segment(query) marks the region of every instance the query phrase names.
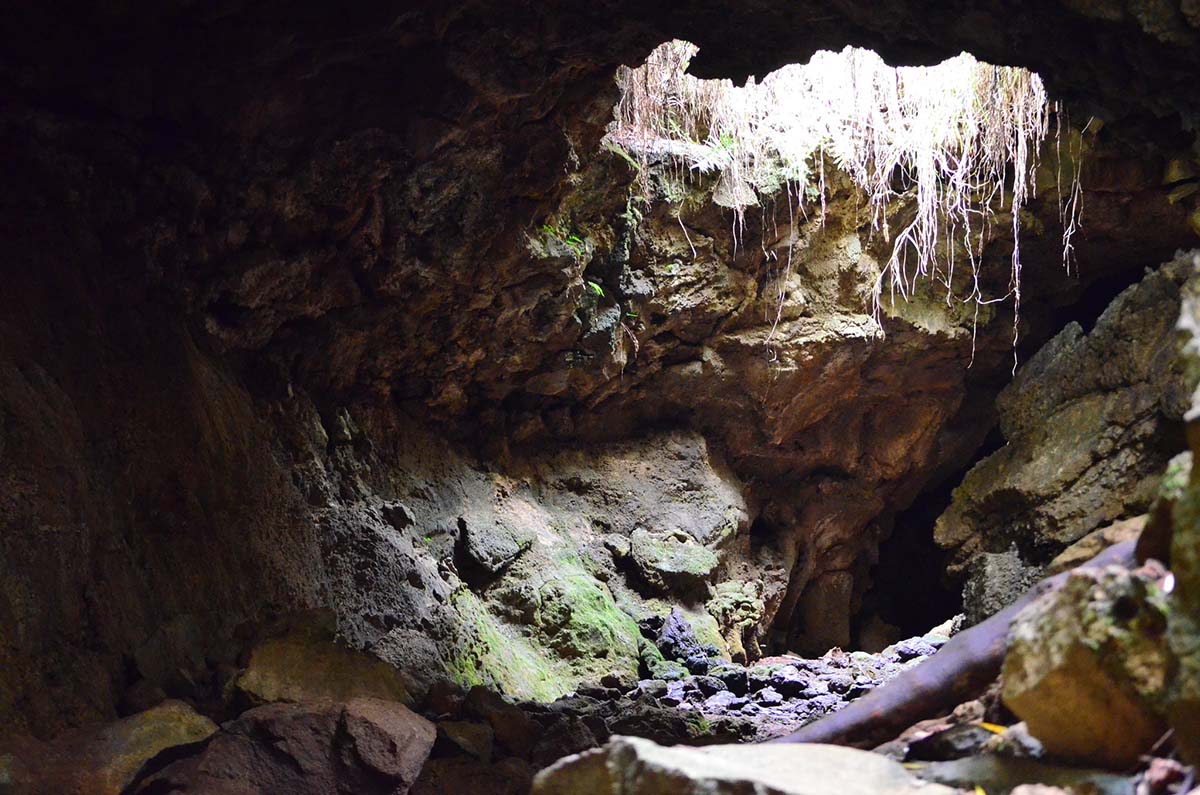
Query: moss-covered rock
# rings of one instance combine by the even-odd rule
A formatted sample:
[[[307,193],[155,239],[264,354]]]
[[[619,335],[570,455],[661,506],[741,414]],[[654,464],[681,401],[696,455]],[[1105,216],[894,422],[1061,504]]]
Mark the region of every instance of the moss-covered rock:
[[[654,533],[638,528],[631,536],[631,557],[640,575],[647,585],[661,592],[677,591],[685,593],[704,588],[710,580],[719,562],[717,555],[711,550],[697,543],[686,533],[678,532]]]
[[[1163,696],[1169,668],[1166,638],[1167,602],[1157,583],[1158,570],[1130,572],[1116,567],[1100,570],[1085,570],[1071,575],[1063,587],[1046,595],[1023,610],[1012,625],[1003,671],[1003,700],[1026,724],[1051,755],[1079,763],[1122,767],[1134,764],[1165,732]]]
[[[745,663],[747,659],[760,657],[760,650],[751,630],[761,622],[765,608],[759,585],[752,582],[728,581],[717,584],[713,598],[706,605],[708,611],[717,622],[723,643],[733,661]]]
[[[601,583],[581,572],[546,582],[538,593],[539,608],[534,619],[539,633],[549,645],[566,658],[574,660],[590,660],[611,659],[618,668],[629,668],[629,662],[637,659],[639,631],[632,619],[618,609],[611,595]]]

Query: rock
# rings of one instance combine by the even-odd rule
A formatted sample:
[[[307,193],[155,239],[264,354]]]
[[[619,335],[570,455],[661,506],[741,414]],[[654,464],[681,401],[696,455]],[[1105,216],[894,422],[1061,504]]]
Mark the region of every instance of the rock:
[[[738,695],[745,695],[748,689],[748,676],[747,669],[739,665],[724,664],[720,663],[709,668],[709,675],[721,680],[728,689]]]
[[[697,688],[706,696],[710,696],[714,694],[728,689],[724,682],[717,677],[704,675],[706,676],[697,676],[694,681]]]
[[[469,692],[466,699],[466,707],[473,714],[488,721],[494,733],[496,740],[514,756],[527,758],[536,739],[538,728],[535,722],[520,708],[508,702],[501,696],[483,687],[474,687]]]
[[[1068,578],[1063,587],[1036,600],[1019,613],[1010,630],[1007,653],[1003,665],[1003,702],[1026,723],[1030,732],[1042,742],[1048,755],[1075,763],[1120,767],[1131,766],[1164,734],[1165,724],[1158,712],[1168,668],[1165,638],[1166,604],[1153,572],[1130,572],[1115,566],[1104,569],[1084,569]]]
[[[707,656],[706,651],[697,638],[691,624],[678,608],[673,608],[656,635],[656,644],[665,659],[683,662],[694,658]]]
[[[989,741],[996,737],[996,732],[990,728],[976,723],[966,723],[949,727],[912,741],[908,745],[907,760],[943,761],[961,758],[979,753]]]
[[[282,701],[295,702],[343,702],[355,697],[367,697],[409,703],[411,699],[400,672],[388,664],[368,654],[350,649],[311,629],[295,629],[283,636],[264,640],[253,648],[246,668],[236,681],[235,686],[238,693],[253,705]]]
[[[1003,552],[981,552],[969,565],[968,577],[963,589],[963,608],[966,625],[972,626],[982,622],[1015,601],[1044,577],[1042,567],[1025,563],[1015,547]]]
[[[669,707],[646,704],[638,704],[629,709],[619,712],[606,722],[610,735],[626,735],[646,738],[662,744],[686,743],[709,738],[713,730],[712,725],[697,712],[683,711]]]
[[[1185,495],[1191,476],[1193,457],[1192,450],[1187,450],[1171,459],[1164,474],[1156,497],[1152,505],[1137,544],[1137,553],[1140,560],[1154,558],[1169,566],[1173,533],[1173,515],[1176,504]]]
[[[832,746],[720,745],[701,748],[665,747],[634,737],[617,737],[602,748],[562,760],[534,777],[533,795],[734,795],[751,792],[779,795],[951,795],[952,789],[916,781],[898,763],[868,752]]]
[[[745,663],[750,658],[758,657],[760,650],[752,631],[761,623],[765,609],[758,584],[751,582],[729,581],[716,584],[713,597],[706,605],[707,611],[716,619],[731,659],[735,662]]]
[[[178,701],[166,701],[153,708],[98,728],[73,731],[48,744],[32,742],[16,744],[10,751],[0,746],[0,785],[8,777],[11,783],[25,783],[30,792],[69,795],[118,795],[131,785],[144,765],[166,750],[202,742],[218,730],[216,724],[195,712],[190,706]],[[4,761],[7,757],[9,770],[6,774]]]
[[[688,670],[683,664],[673,661],[662,660],[654,664],[649,671],[650,676],[658,680],[669,682],[681,680],[689,674]]]
[[[363,795],[402,795],[409,792],[429,754],[436,735],[435,726],[398,703],[360,697],[343,704],[311,704],[277,703],[254,708],[227,724],[195,755],[174,761],[146,778],[138,792],[287,792],[296,795],[327,795],[332,792],[354,792]],[[230,790],[230,782],[236,782],[238,788]]]
[[[476,758],[485,764],[491,761],[494,739],[494,733],[489,724],[466,721],[444,721],[437,725],[438,741],[444,739],[460,751]]]
[[[727,690],[723,690],[713,694],[704,701],[703,708],[706,713],[734,711],[740,709],[749,703],[747,697],[737,695]]]
[[[1022,786],[1032,786],[1061,788],[1073,793],[1092,793],[1096,795],[1130,795],[1134,784],[1130,778],[1100,770],[1054,765],[1030,759],[1013,759],[997,756],[971,756],[953,761],[909,764],[906,768],[922,780],[953,787],[960,791],[977,792],[977,787],[987,793],[1000,793],[1011,792]]]
[[[1041,742],[1029,732],[1027,725],[1023,722],[1018,722],[988,740],[983,747],[984,752],[1016,758],[1029,758],[1036,759],[1044,756],[1045,750]]]
[[[599,743],[591,730],[581,718],[575,716],[567,715],[552,723],[534,745],[531,754],[531,762],[538,768],[545,767],[562,757],[596,747]]]
[[[1072,569],[1091,559],[1108,547],[1120,542],[1137,539],[1142,535],[1148,519],[1147,515],[1140,515],[1098,528],[1077,541],[1057,555],[1047,566],[1045,572],[1048,576]],[[1165,560],[1165,556],[1158,559]]]
[[[764,706],[776,706],[784,703],[784,698],[780,692],[773,687],[768,686],[756,692],[754,695],[755,700],[760,704]]]
[[[1013,547],[1047,553],[1061,550],[1097,528],[1146,510],[1154,498],[1166,463],[1175,451],[1174,430],[1187,407],[1187,389],[1179,367],[1174,364],[1176,344],[1173,321],[1179,310],[1181,287],[1194,273],[1189,257],[1178,257],[1122,292],[1100,316],[1090,334],[1073,322],[1026,362],[996,400],[1006,445],[973,467],[953,494],[952,504],[936,523],[935,540],[951,552],[950,570],[961,573],[983,552],[1001,553]]]
[[[533,774],[529,764],[523,760],[515,758],[504,759],[494,764],[485,764],[474,759],[460,758],[431,759],[425,765],[418,780],[411,790],[411,795],[463,795],[467,793],[486,793],[490,795],[526,795],[530,790]]]
[[[631,535],[631,557],[638,572],[647,585],[662,593],[676,592],[683,594],[692,593],[706,588],[718,563],[718,556],[709,549],[699,544],[689,535],[680,531],[653,533],[640,528]]]
[[[490,576],[496,575],[505,569],[522,553],[529,548],[535,538],[535,532],[524,524],[503,522],[490,512],[482,511],[459,517],[458,522],[461,543],[468,558]]]
[[[1169,557],[1175,585],[1168,598],[1170,607],[1168,634],[1173,666],[1167,710],[1177,746],[1185,760],[1194,765],[1200,764],[1200,471],[1192,466],[1186,486],[1177,493],[1171,515],[1172,535]],[[1191,407],[1186,415],[1188,444],[1194,456],[1200,448],[1200,287],[1194,279],[1185,287],[1183,305],[1178,325],[1183,341],[1182,354],[1188,385],[1193,388]],[[1192,267],[1200,272],[1200,255],[1181,255],[1180,260],[1191,259]]]

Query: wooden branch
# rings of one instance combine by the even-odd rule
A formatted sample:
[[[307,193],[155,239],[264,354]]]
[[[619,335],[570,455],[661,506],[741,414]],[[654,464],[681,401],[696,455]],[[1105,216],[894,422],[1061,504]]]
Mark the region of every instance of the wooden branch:
[[[1107,548],[1087,563],[1041,581],[1008,607],[983,622],[956,635],[933,656],[837,712],[811,723],[790,735],[771,742],[826,743],[870,748],[892,739],[917,722],[950,712],[955,706],[976,696],[998,677],[1003,662],[1010,625],[1019,611],[1036,598],[1060,587],[1074,571],[1115,564],[1131,568],[1135,565],[1135,541],[1125,541]]]

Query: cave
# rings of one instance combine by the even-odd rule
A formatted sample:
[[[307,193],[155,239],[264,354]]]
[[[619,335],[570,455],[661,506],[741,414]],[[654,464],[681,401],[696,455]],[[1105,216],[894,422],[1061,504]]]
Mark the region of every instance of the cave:
[[[1200,300],[1200,11],[1190,0],[1065,2],[1020,9],[993,0],[849,2],[516,5],[493,3],[233,3],[16,4],[3,30],[4,282],[0,302],[0,793],[474,793],[831,792],[863,780],[859,791],[1095,791],[1185,795],[1200,757],[1200,529],[1191,474]]]

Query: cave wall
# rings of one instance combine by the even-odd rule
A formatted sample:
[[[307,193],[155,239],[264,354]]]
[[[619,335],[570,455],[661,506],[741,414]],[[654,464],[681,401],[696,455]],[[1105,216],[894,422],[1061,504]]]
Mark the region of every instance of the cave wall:
[[[761,73],[821,46],[872,45],[892,59],[928,61],[968,47],[982,57],[1036,66],[1081,112],[1104,111],[1118,155],[1090,160],[1088,226],[1079,251],[1086,279],[1136,271],[1188,240],[1195,199],[1170,200],[1170,189],[1195,177],[1168,170],[1186,148],[1196,97],[1178,81],[1195,59],[1193,15],[1167,4],[1154,16],[1125,4],[1042,6],[1016,19],[1006,4],[853,6],[748,4],[714,27],[715,5],[699,3],[664,16],[618,3],[556,8],[368,3],[347,9],[238,4],[114,4],[55,10],[29,5],[5,23],[0,141],[9,155],[0,322],[1,614],[15,630],[0,641],[0,720],[42,734],[115,714],[126,687],[147,676],[198,698],[219,688],[245,627],[275,612],[331,606],[354,643],[384,650],[382,637],[455,639],[465,609],[438,607],[456,588],[421,543],[471,504],[495,503],[499,479],[537,506],[570,505],[571,487],[549,488],[571,465],[557,458],[647,439],[638,456],[661,455],[679,430],[699,467],[707,500],[731,487],[738,538],[707,541],[724,555],[723,581],[761,581],[763,647],[842,642],[846,629],[804,641],[803,632],[851,609],[888,519],[945,468],[961,467],[992,423],[990,397],[1008,376],[1007,320],[998,314],[971,357],[961,319],[896,314],[884,340],[871,337],[859,289],[877,258],[854,220],[836,214],[810,244],[769,361],[774,285],[762,222],[736,257],[722,216],[697,210],[688,242],[663,213],[628,228],[623,163],[590,161],[614,101],[613,69],[677,34],[702,44],[698,69]],[[588,316],[586,275],[637,309],[645,324],[617,342],[617,328]],[[587,230],[587,261],[560,250],[531,253],[529,238],[550,218]],[[1046,269],[1046,312],[1028,311],[1030,343],[1053,332],[1053,306],[1069,304],[1083,288]],[[547,540],[599,541],[587,528],[560,527]],[[1029,257],[1053,264],[1056,245],[1026,244]],[[377,588],[370,578],[403,574],[412,588]],[[600,519],[638,514],[616,495]],[[1152,151],[1129,155],[1131,140],[1149,142]],[[821,292],[831,273],[850,286]],[[1105,47],[1063,49],[1072,38]],[[1054,212],[1040,208],[1052,240]],[[453,656],[454,642],[426,651]]]

